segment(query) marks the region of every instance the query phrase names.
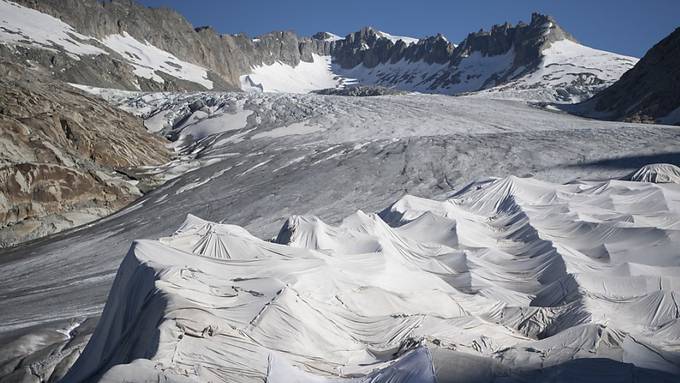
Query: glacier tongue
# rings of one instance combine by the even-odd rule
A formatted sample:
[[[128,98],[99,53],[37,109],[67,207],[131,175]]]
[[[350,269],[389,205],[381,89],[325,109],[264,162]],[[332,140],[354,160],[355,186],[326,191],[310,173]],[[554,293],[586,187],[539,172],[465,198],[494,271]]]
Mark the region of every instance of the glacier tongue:
[[[443,202],[406,196],[379,214],[354,213],[335,227],[315,217],[293,216],[285,224],[274,243],[258,239],[239,226],[209,222],[190,215],[174,235],[156,240],[135,241],[120,267],[96,332],[65,380],[123,381],[130,379],[175,381],[274,382],[441,382],[476,373],[488,380],[521,381],[549,375],[567,381],[576,377],[596,379],[617,374],[626,381],[640,378],[671,381],[680,371],[680,316],[677,305],[680,282],[679,244],[680,185],[622,181],[582,181],[563,185],[514,176],[476,182]]]

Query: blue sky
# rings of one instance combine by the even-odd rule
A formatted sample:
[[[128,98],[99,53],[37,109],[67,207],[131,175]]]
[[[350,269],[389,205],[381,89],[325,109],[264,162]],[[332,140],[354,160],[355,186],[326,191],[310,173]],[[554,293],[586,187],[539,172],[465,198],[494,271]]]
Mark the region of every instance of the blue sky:
[[[210,25],[222,33],[233,33],[244,32],[252,36],[275,30],[292,30],[301,35],[310,35],[319,31],[329,31],[343,36],[364,26],[370,25],[392,34],[419,37],[442,33],[452,41],[459,42],[469,33],[483,28],[488,30],[491,25],[508,21],[514,24],[521,20],[529,21],[531,12],[536,11],[553,15],[561,25],[583,43],[592,47],[629,55],[640,57],[653,45],[680,25],[680,0],[504,0],[451,1],[439,0],[426,1],[376,0],[343,0],[335,1],[313,0],[191,0],[139,0],[142,4],[153,7],[166,6],[179,11],[195,26]]]

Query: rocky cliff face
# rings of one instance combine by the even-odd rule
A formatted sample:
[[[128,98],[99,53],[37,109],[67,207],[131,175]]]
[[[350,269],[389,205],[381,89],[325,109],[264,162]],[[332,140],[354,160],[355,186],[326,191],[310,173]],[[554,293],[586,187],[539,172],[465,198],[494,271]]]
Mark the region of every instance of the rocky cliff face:
[[[107,105],[104,101],[90,97],[71,87],[19,66],[6,62],[0,62],[0,247],[49,234],[109,214],[141,196],[139,185],[116,171],[138,166],[159,164],[169,160],[170,154],[163,139],[147,133],[140,119]]]
[[[420,40],[416,43],[409,44],[403,40],[394,41],[381,35],[381,32],[370,27],[366,27],[358,31],[350,34],[344,39],[330,42],[330,53],[333,57],[335,63],[346,69],[354,68],[358,65],[363,65],[368,68],[372,68],[379,64],[394,63],[404,60],[413,62],[422,60],[428,63],[444,63],[449,60],[454,49],[454,45],[450,43],[441,35]]]
[[[515,26],[507,23],[493,26],[490,31],[482,31],[469,34],[457,47],[441,35],[429,37],[410,44],[402,40],[394,42],[388,38],[380,36],[380,32],[368,27],[349,35],[345,39],[331,42],[330,52],[333,56],[335,62],[343,68],[348,69],[361,64],[368,68],[372,68],[379,64],[394,63],[404,60],[411,62],[422,61],[428,64],[449,64],[453,69],[467,57],[476,52],[485,57],[505,54],[513,48],[515,53],[514,67],[523,66],[529,68],[536,65],[541,57],[541,51],[552,42],[567,39],[576,41],[573,37],[561,28],[551,17],[534,13],[530,24],[520,23]]]
[[[328,52],[329,44],[322,41],[299,37],[292,32],[274,32],[252,39],[242,34],[234,35],[219,34],[209,27],[194,28],[183,16],[168,8],[147,8],[133,1],[119,0],[108,1],[86,0],[18,0],[16,3],[56,17],[71,26],[81,34],[103,41],[107,36],[127,34],[138,41],[146,42],[183,60],[201,66],[207,70],[209,79],[215,84],[211,89],[222,90],[239,89],[239,76],[249,73],[251,66],[281,62],[295,67],[300,61],[311,61],[313,53],[323,54]],[[131,68],[126,67],[125,58],[114,54],[90,56],[85,60],[74,60],[67,55],[57,51],[42,55],[24,48],[22,55],[44,64],[53,69],[53,74],[62,80],[96,86],[129,89],[140,88],[144,90],[171,90],[175,89],[198,90],[206,88],[190,82],[178,80],[170,77],[163,83],[144,81],[138,87],[134,85],[136,78]],[[109,78],[103,79],[89,74],[104,72]],[[91,44],[101,47],[96,41]]]
[[[576,107],[577,111],[593,117],[638,122],[658,122],[672,124],[680,124],[680,27],[648,51],[635,67],[623,75],[620,80],[591,99]]]
[[[513,74],[518,75],[536,68],[542,59],[542,52],[553,43],[565,40],[576,41],[574,37],[560,27],[552,17],[545,15],[534,13],[531,18],[531,22],[527,24],[521,22],[515,26],[508,23],[493,26],[490,31],[481,31],[469,34],[453,53],[452,63],[457,64],[477,51],[483,56],[496,56],[505,54],[512,50],[514,54],[511,70],[502,78],[497,78],[494,82],[499,83],[507,79]]]

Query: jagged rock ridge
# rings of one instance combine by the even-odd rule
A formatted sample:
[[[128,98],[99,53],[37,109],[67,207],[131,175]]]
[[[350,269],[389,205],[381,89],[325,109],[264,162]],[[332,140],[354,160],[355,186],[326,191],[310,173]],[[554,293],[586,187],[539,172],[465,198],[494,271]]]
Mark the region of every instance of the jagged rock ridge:
[[[496,25],[491,30],[472,33],[456,46],[441,35],[418,39],[393,36],[369,27],[342,38],[322,31],[309,38],[301,37],[292,32],[274,32],[253,38],[243,35],[219,34],[209,27],[194,28],[180,15],[172,10],[146,8],[132,1],[18,0],[19,3],[54,16],[79,33],[82,44],[91,47],[90,52],[76,56],[67,49],[47,49],[43,46],[14,41],[9,45],[0,45],[0,54],[21,63],[28,59],[41,65],[59,79],[87,85],[125,89],[164,90],[243,89],[265,91],[305,92],[348,84],[376,85],[420,92],[454,94],[491,89],[492,96],[567,102],[574,102],[588,97],[610,84],[634,64],[635,59],[595,50],[580,45],[549,16],[534,14],[530,23]],[[151,60],[137,57],[131,47],[152,51]],[[309,86],[299,86],[310,78],[314,79]],[[163,62],[166,55],[172,55],[172,62]]]
[[[431,93],[457,94],[490,89],[483,94],[496,97],[565,102],[573,102],[589,97],[613,82],[634,64],[636,59],[596,50],[581,45],[551,17],[534,13],[529,24],[521,23],[513,26],[508,23],[492,27],[490,31],[481,31],[469,34],[457,47],[440,35],[420,40],[411,44],[400,41],[394,43],[388,39],[380,38],[379,32],[367,27],[332,44],[331,51],[335,65],[334,72],[347,78],[354,78],[360,83],[369,83]]]

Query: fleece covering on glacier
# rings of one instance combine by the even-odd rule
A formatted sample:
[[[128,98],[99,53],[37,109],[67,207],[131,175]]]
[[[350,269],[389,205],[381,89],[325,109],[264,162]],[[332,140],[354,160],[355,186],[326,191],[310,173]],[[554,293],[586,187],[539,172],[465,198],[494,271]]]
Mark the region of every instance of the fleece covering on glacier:
[[[560,185],[529,178],[508,177],[475,182],[445,201],[406,196],[378,214],[355,213],[334,227],[313,216],[291,216],[273,242],[258,239],[239,226],[214,223],[190,215],[172,237],[134,242],[119,270],[97,331],[65,380],[125,381],[135,376],[147,381],[322,382],[421,382],[452,381],[467,369],[454,361],[467,360],[483,372],[484,381],[519,381],[549,376],[560,382],[579,377],[593,381],[617,374],[625,382],[643,378],[672,382],[680,372],[680,316],[677,305],[680,277],[679,243],[680,185],[620,181],[583,181]]]

